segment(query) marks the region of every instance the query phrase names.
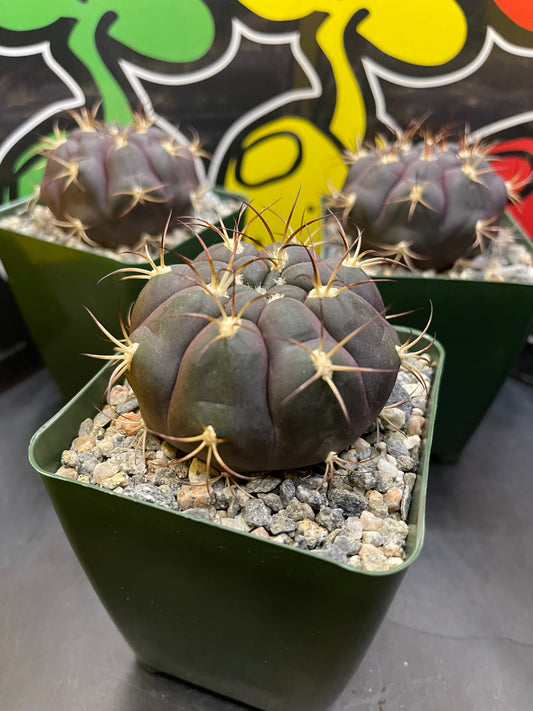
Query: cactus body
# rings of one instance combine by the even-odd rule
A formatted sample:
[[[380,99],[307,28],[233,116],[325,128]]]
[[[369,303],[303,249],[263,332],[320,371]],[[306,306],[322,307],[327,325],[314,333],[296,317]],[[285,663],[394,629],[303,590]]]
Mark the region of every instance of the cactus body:
[[[123,128],[94,121],[79,121],[80,126],[45,152],[47,162],[40,189],[40,199],[51,211],[62,227],[87,238],[91,242],[110,248],[137,245],[143,234],[160,235],[171,213],[176,217],[191,214],[191,195],[199,186],[193,154],[187,145],[178,143],[156,126],[138,118],[130,127]]]
[[[478,145],[468,146],[464,143],[455,143],[432,139],[426,135],[421,143],[412,143],[404,138],[395,143],[353,155],[339,201],[345,206],[345,230],[354,237],[361,231],[363,248],[373,250],[419,269],[433,269],[441,271],[451,267],[457,259],[475,254],[498,225],[508,199],[506,184],[485,158],[486,151]]]
[[[146,428],[168,439],[180,450],[217,461],[221,468],[238,473],[289,469],[315,464],[346,448],[370,426],[388,399],[400,365],[397,334],[384,315],[383,303],[376,287],[358,266],[320,259],[313,249],[288,240],[259,249],[237,236],[232,245],[218,243],[189,263],[170,266],[153,275],[140,293],[131,314],[126,375],[135,392]]]

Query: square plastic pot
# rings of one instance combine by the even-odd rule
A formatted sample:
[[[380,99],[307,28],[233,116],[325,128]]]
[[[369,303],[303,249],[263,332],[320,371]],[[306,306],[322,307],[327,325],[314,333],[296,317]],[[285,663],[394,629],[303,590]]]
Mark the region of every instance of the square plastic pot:
[[[398,275],[392,282],[377,282],[385,303],[390,305],[390,313],[412,312],[395,320],[393,323],[424,330],[430,311],[430,302],[433,306],[433,316],[429,331],[435,334],[446,351],[446,365],[443,376],[432,448],[433,456],[438,460],[452,462],[458,459],[464,447],[484,416],[513,367],[533,326],[533,284],[526,284],[452,279],[442,276],[432,278]],[[533,244],[515,223],[515,229],[521,236],[521,242],[533,253]],[[506,215],[507,224],[514,222],[510,216]]]
[[[143,666],[153,671],[163,672],[266,711],[325,711],[353,674],[383,620],[405,572],[420,553],[424,536],[424,519],[430,448],[443,359],[442,347],[436,342],[429,352],[437,364],[429,401],[421,456],[408,519],[407,557],[403,565],[386,572],[364,572],[311,553],[256,537],[56,475],[62,451],[69,447],[82,419],[94,415],[108,381],[108,370],[103,370],[31,439],[29,454],[31,463],[41,476],[70,543],[105,608]],[[230,634],[220,636],[221,624],[235,625]]]
[[[104,339],[84,307],[88,308],[113,335],[120,336],[119,312],[126,318],[128,309],[144,284],[141,280],[119,281],[119,275],[100,281],[109,274],[125,266],[123,261],[92,252],[57,244],[35,237],[0,228],[0,258],[6,270],[9,284],[33,341],[65,399],[72,397],[101,366],[101,362],[87,357],[82,353],[109,353],[112,349],[111,344]],[[199,242],[192,236],[179,246],[179,253],[192,259],[201,249]],[[0,207],[0,218],[13,214],[27,203],[25,198]],[[202,237],[208,245],[220,239],[214,231],[202,231]],[[240,208],[242,197],[217,188],[215,192],[221,196],[238,200]],[[228,227],[233,227],[237,210],[224,220]],[[173,262],[170,253],[166,261]]]

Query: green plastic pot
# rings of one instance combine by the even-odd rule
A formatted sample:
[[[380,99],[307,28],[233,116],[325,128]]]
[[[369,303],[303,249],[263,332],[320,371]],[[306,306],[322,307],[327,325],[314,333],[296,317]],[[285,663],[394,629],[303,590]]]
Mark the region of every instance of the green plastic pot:
[[[79,394],[33,436],[29,450],[30,462],[40,474],[73,549],[108,613],[144,667],[171,675],[266,711],[325,711],[355,671],[381,623],[405,573],[421,551],[424,534],[424,519],[430,447],[443,359],[442,347],[434,342],[430,352],[437,365],[429,403],[421,457],[408,520],[407,558],[401,566],[383,573],[364,572],[304,551],[275,543],[56,475],[62,450],[68,448],[82,420],[94,414],[107,384],[108,372],[104,368]],[[230,624],[231,632],[220,635],[221,626]]]
[[[437,336],[446,350],[446,363],[439,400],[439,408],[432,445],[432,454],[438,460],[448,462],[456,461],[511,371],[533,326],[533,285],[469,280],[452,280],[441,275],[431,278],[412,276],[395,276],[393,281],[377,283],[385,303],[390,305],[390,313],[412,312],[395,320],[394,323],[423,330],[430,314],[430,302],[433,306],[433,316],[429,331]],[[521,236],[521,241],[533,253],[533,244],[515,223],[515,229]],[[514,222],[510,215],[506,215],[507,224]]]
[[[10,286],[34,343],[65,399],[72,397],[101,366],[101,362],[87,357],[83,353],[110,353],[113,347],[102,336],[84,307],[88,308],[113,335],[120,336],[119,311],[125,318],[129,308],[145,282],[138,280],[120,281],[120,274],[100,281],[103,277],[125,266],[124,262],[89,251],[52,243],[39,238],[0,228],[0,260],[4,264]],[[198,241],[193,235],[179,246],[180,254],[192,258],[202,250]],[[25,205],[28,200],[22,199],[0,207],[0,218],[10,215]],[[215,232],[203,230],[202,236],[208,245],[219,239]],[[242,197],[218,188],[216,194],[242,201]],[[233,227],[237,211],[224,220],[229,227]],[[165,260],[171,264],[173,258],[170,252]]]

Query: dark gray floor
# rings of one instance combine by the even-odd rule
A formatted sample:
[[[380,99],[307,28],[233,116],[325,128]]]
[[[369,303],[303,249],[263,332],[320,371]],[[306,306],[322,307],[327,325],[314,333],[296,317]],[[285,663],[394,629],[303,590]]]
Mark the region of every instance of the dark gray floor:
[[[409,570],[392,607],[367,656],[332,711],[532,711],[533,702],[533,387],[509,379],[456,466],[431,465],[426,542],[421,556]],[[1,497],[0,502],[0,711],[239,711],[246,707],[176,681],[143,671],[104,612],[71,551],[40,482],[26,461],[28,437],[59,407],[59,396],[46,371],[38,371],[0,394]]]

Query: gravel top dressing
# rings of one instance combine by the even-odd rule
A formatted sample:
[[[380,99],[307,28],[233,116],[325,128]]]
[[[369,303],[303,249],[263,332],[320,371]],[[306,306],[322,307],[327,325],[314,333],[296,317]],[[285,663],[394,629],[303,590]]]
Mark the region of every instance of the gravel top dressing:
[[[103,408],[81,423],[78,436],[62,455],[59,475],[101,487],[107,490],[167,508],[275,542],[300,548],[366,571],[385,571],[404,563],[408,526],[406,522],[423,440],[426,405],[433,374],[432,368],[428,363],[420,370],[426,388],[408,371],[401,368],[394,389],[376,424],[331,463],[327,472],[324,464],[297,470],[252,474],[249,479],[232,479],[212,468],[208,477],[204,462],[196,458],[185,458],[172,445],[145,431],[134,394],[127,383],[113,386]]]
[[[405,264],[365,264],[364,269],[368,275],[375,277],[404,277],[441,278],[455,280],[461,280],[533,284],[533,256],[512,227],[500,227],[491,239],[487,239],[486,243],[478,254],[458,259],[450,269],[438,272],[434,269],[411,269]],[[326,248],[331,257],[344,252],[344,246],[339,240],[336,223],[332,222],[327,226]],[[373,252],[369,257],[378,256]]]
[[[369,274],[375,275],[379,273],[386,276],[420,276],[428,278],[441,277],[458,280],[488,281],[533,284],[533,259],[528,249],[510,234],[505,240],[490,242],[482,252],[474,257],[457,260],[452,268],[441,273],[431,270],[418,271],[412,272],[405,268],[383,267],[378,270],[376,268],[368,270]]]
[[[0,227],[9,230],[61,245],[90,252],[129,263],[145,262],[147,258],[133,253],[132,248],[122,247],[115,250],[96,245],[88,244],[79,236],[63,229],[55,224],[53,215],[48,208],[40,204],[32,206],[28,203],[13,214],[0,219]],[[194,218],[217,224],[240,208],[241,202],[230,196],[218,195],[214,191],[206,190],[195,201]],[[165,237],[165,247],[169,250],[177,249],[180,244],[191,237],[191,232],[183,226],[168,231]],[[142,250],[148,244],[152,258],[159,257],[161,235],[150,236],[146,235],[134,250]]]

